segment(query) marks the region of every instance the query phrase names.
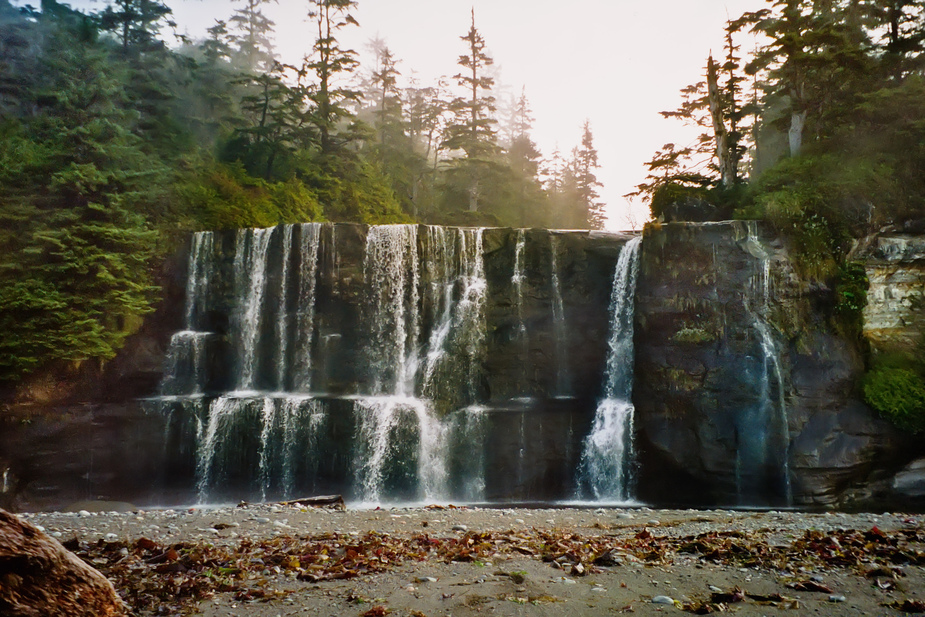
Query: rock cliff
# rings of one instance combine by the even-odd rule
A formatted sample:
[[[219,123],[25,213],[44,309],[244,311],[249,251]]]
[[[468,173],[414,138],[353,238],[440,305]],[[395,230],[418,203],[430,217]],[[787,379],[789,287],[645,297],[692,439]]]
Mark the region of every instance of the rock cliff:
[[[651,229],[644,239],[637,292],[636,367],[636,404],[640,458],[640,497],[646,501],[741,505],[750,504],[816,506],[871,504],[871,493],[858,487],[908,461],[917,446],[862,403],[856,386],[864,368],[859,352],[834,332],[826,317],[832,294],[800,280],[782,244],[766,229],[751,222],[726,222],[710,224],[671,224]],[[878,299],[891,293],[890,286],[872,276],[872,322],[895,320]],[[879,324],[867,334],[873,338],[886,330]],[[905,325],[913,320],[908,316],[895,318]],[[893,277],[904,277],[893,265]]]
[[[615,265],[629,235],[486,228],[480,235],[479,267],[466,274],[473,232],[417,226],[402,231],[408,249],[393,266],[402,283],[369,268],[369,227],[337,224],[264,231],[260,308],[252,333],[242,334],[243,291],[257,279],[243,278],[243,246],[252,247],[257,235],[231,231],[213,233],[207,306],[188,328],[188,246],[164,273],[165,301],[114,361],[73,388],[39,380],[7,405],[0,434],[1,505],[31,509],[55,507],[86,498],[154,503],[188,503],[202,496],[204,482],[211,498],[229,500],[270,496],[299,473],[312,478],[295,489],[362,495],[357,478],[370,463],[355,459],[364,416],[380,402],[369,397],[403,394],[425,397],[441,417],[479,424],[445,450],[450,495],[464,494],[465,476],[477,468],[485,471],[477,495],[490,502],[576,498],[578,461],[603,387],[609,323],[608,307]],[[800,280],[782,243],[766,228],[746,221],[695,224],[673,223],[649,228],[642,243],[635,300],[635,495],[651,504],[830,507],[880,507],[922,504],[923,449],[917,440],[898,432],[861,402],[856,387],[864,368],[861,353],[830,326],[831,291]],[[921,308],[925,278],[925,241],[905,235],[878,238],[864,255],[871,284],[864,331],[875,351],[918,345],[925,322]],[[377,471],[397,498],[413,498],[429,453],[391,443],[393,461]],[[321,408],[326,421],[315,435],[297,434],[312,457],[269,461],[289,448],[283,412],[308,420]],[[218,399],[237,419],[225,442],[204,459],[203,440]],[[470,325],[461,326],[469,293],[485,295]],[[371,315],[386,301],[413,308],[414,315]],[[423,427],[400,425],[388,439],[419,440]],[[195,355],[177,356],[178,340],[203,341]],[[398,392],[399,363],[412,372],[410,390]],[[401,329],[401,354],[390,350]],[[442,343],[442,326],[458,330]],[[392,289],[391,301],[373,291]],[[299,303],[311,294],[311,311]]]

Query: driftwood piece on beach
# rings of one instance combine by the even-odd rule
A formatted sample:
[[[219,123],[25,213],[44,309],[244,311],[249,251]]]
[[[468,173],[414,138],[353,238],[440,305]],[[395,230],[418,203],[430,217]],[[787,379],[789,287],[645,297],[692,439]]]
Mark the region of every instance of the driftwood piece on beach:
[[[0,614],[12,617],[36,617],[44,615],[53,615],[61,617],[124,617],[127,613],[124,605],[111,583],[104,576],[36,527],[0,509]]]
[[[276,502],[281,505],[294,505],[298,504],[316,507],[333,507],[341,509],[345,509],[345,501],[341,495],[328,495],[324,496],[305,497],[294,499]]]

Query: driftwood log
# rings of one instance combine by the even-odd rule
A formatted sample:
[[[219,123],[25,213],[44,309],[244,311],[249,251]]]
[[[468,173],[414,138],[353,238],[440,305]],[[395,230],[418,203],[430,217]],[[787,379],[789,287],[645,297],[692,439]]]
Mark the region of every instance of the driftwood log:
[[[4,510],[0,510],[0,615],[8,617],[44,617],[52,615],[62,617],[121,617],[127,615],[126,609],[110,581],[55,540],[38,529]]]
[[[307,506],[320,507],[333,507],[343,509],[345,508],[345,501],[341,495],[330,495],[326,496],[322,496],[306,497],[277,502],[281,505],[294,505],[299,504]]]

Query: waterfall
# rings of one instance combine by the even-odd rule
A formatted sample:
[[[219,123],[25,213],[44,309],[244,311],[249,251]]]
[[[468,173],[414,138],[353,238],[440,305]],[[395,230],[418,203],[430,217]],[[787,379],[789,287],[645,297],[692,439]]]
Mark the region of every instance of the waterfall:
[[[605,378],[604,398],[597,406],[591,431],[584,442],[579,473],[579,485],[590,490],[596,500],[625,501],[631,499],[633,451],[633,416],[632,393],[634,360],[633,333],[635,289],[638,270],[638,255],[642,237],[638,236],[629,241],[621,250],[614,274],[610,306],[611,324]]]
[[[307,390],[310,386],[311,354],[315,300],[315,280],[319,248],[320,224],[300,225],[299,268],[297,274],[297,297],[292,299],[290,266],[292,259],[295,226],[288,225],[275,228],[240,230],[236,233],[232,271],[235,305],[231,336],[236,371],[231,381],[236,387],[235,393],[210,400],[196,418],[196,464],[197,490],[200,502],[210,499],[224,472],[225,463],[221,460],[229,443],[240,445],[242,433],[256,435],[258,485],[264,499],[272,488],[285,495],[292,490],[294,460],[299,450],[295,435],[303,429],[299,426],[300,408],[312,399],[303,395],[287,394],[290,377],[297,388]],[[170,354],[167,375],[161,387],[163,393],[185,396],[202,395],[202,360],[210,333],[185,330],[173,335],[174,347],[187,350],[188,359],[178,352]],[[211,233],[194,234],[187,277],[185,322],[188,329],[201,322],[207,309],[209,283],[215,269],[216,257]],[[273,325],[273,347],[276,353],[273,377],[278,394],[264,397],[258,394],[263,322]],[[276,306],[265,306],[270,280],[268,251],[273,234],[279,234],[281,251]],[[260,418],[260,429],[254,433],[252,423],[255,409]],[[289,308],[297,305],[297,318],[294,323]]]
[[[737,425],[736,475],[737,491],[744,504],[766,499],[769,487],[763,485],[768,481],[772,482],[771,492],[781,493],[788,506],[792,503],[792,490],[789,466],[789,445],[790,441],[785,394],[785,385],[779,350],[768,320],[770,304],[770,255],[759,240],[756,221],[748,221],[744,249],[756,258],[758,267],[751,279],[750,287],[743,300],[747,313],[751,316],[753,329],[757,337],[760,350],[760,361],[757,378],[757,399],[755,405],[741,412]],[[747,495],[750,490],[759,494]]]
[[[564,290],[591,288],[564,265],[560,235],[535,235],[545,244],[534,252],[528,232],[414,225],[357,226],[309,223],[271,228],[197,234],[190,245],[183,330],[176,333],[160,396],[148,400],[167,417],[167,440],[180,457],[173,467],[196,477],[193,490],[200,501],[289,498],[315,490],[342,492],[348,499],[367,503],[412,502],[531,498],[508,490],[542,491],[549,481],[570,483],[579,460],[577,427],[578,399],[565,399],[571,388]],[[549,285],[544,295],[527,286],[527,257],[550,246]],[[489,349],[503,339],[523,365],[499,371]],[[541,370],[555,382],[546,387],[526,381],[531,370]],[[549,345],[546,350],[527,363],[530,341]],[[489,302],[489,280],[503,295],[500,302]],[[495,450],[508,442],[519,448],[510,455]],[[590,313],[604,319],[604,302],[597,302]],[[614,387],[607,388],[606,399],[621,400]]]
[[[443,269],[444,278],[441,286],[445,289],[440,316],[433,328],[428,345],[422,379],[422,390],[425,396],[436,399],[445,398],[448,390],[458,393],[453,402],[471,403],[476,397],[478,369],[485,335],[485,320],[484,309],[487,286],[484,268],[483,229],[457,229],[454,248],[445,251],[447,265]],[[458,298],[453,296],[453,289],[458,289]]]
[[[364,275],[367,285],[369,319],[372,329],[372,337],[368,350],[373,377],[373,395],[390,394],[400,396],[413,396],[420,329],[418,293],[420,274],[417,247],[417,225],[384,225],[371,227],[368,231],[364,264]]]
[[[161,395],[198,395],[203,392],[205,379],[205,364],[206,342],[213,333],[201,330],[204,326],[204,316],[208,309],[208,294],[210,282],[213,276],[214,242],[213,234],[209,232],[201,232],[192,235],[188,261],[183,330],[172,335],[167,354],[167,364],[159,390]]]
[[[446,497],[447,470],[446,465],[447,427],[435,417],[426,400],[407,397],[388,396],[384,397],[363,397],[357,401],[362,412],[359,421],[357,480],[360,498],[364,502],[380,502],[384,488],[388,488],[410,499],[432,500]]]
[[[515,250],[514,268],[511,280],[511,284],[514,292],[517,320],[516,338],[520,341],[523,358],[521,369],[521,379],[525,383],[528,372],[527,361],[529,354],[529,340],[526,325],[524,319],[524,308],[523,287],[526,276],[524,253],[526,241],[525,229],[518,229]]]
[[[207,309],[209,284],[213,275],[214,245],[214,235],[210,232],[201,232],[193,234],[188,267],[185,307],[185,330],[196,330],[201,324],[203,314]]]
[[[160,395],[188,395],[193,396],[202,394],[205,380],[205,366],[206,344],[212,333],[184,330],[174,333],[171,337],[167,355],[165,378],[159,387]]]
[[[234,264],[236,296],[242,300],[236,314],[236,338],[239,370],[236,381],[236,389],[240,391],[253,391],[257,389],[256,379],[258,354],[256,352],[261,323],[264,293],[266,286],[267,252],[273,228],[262,229],[242,230],[237,231]]]
[[[384,487],[413,499],[445,498],[448,493],[448,457],[450,422],[442,416],[476,397],[480,357],[485,334],[484,308],[486,287],[481,229],[459,229],[448,234],[445,228],[427,227],[421,242],[422,258],[418,258],[418,228],[414,226],[385,226],[369,228],[364,263],[369,309],[372,394],[358,397],[355,406],[358,416],[356,468],[356,482],[361,500],[369,502],[380,501]],[[431,323],[425,351],[421,349],[423,315],[429,314]]]
[[[446,354],[445,346],[453,323],[454,291],[457,281],[455,265],[457,261],[455,238],[448,238],[445,228],[430,226],[427,229],[426,259],[427,277],[429,282],[425,298],[433,313],[433,323],[424,360],[422,380],[422,389],[426,392],[432,392],[436,368]]]
[[[295,367],[294,390],[298,392],[307,392],[311,390],[312,381],[311,374],[313,368],[312,353],[315,330],[316,292],[322,224],[309,223],[300,225],[300,257],[299,276],[297,349],[295,354]]]
[[[555,394],[562,397],[571,395],[570,382],[568,371],[567,326],[561,289],[558,259],[559,247],[559,239],[554,235],[550,235],[551,249],[551,262],[552,304],[553,320],[555,337],[556,383]]]
[[[207,417],[204,423],[202,418],[197,418],[196,442],[197,446],[197,467],[196,471],[199,502],[206,503],[210,495],[217,441],[225,432],[238,407],[236,399],[229,397],[221,397],[214,400],[209,407]]]
[[[487,287],[484,265],[483,229],[459,230],[462,260],[461,272],[462,294],[457,308],[459,341],[464,359],[464,387],[470,402],[477,397],[479,362],[486,333],[485,315],[484,311]]]
[[[292,245],[293,225],[282,227],[282,255],[279,294],[279,305],[276,324],[277,339],[276,344],[277,354],[276,365],[277,369],[276,378],[277,390],[281,392],[286,390],[288,361],[287,354],[289,346],[289,323],[290,315],[288,310],[289,272],[289,264],[291,257]]]

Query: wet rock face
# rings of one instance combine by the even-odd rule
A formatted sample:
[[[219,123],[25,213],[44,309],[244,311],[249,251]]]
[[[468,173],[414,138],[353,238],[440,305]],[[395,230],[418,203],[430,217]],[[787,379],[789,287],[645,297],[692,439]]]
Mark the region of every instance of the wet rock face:
[[[676,502],[709,504],[826,505],[840,502],[844,490],[864,481],[879,466],[889,468],[907,445],[896,431],[856,398],[855,383],[863,367],[857,352],[832,332],[820,307],[825,301],[801,283],[780,243],[768,231],[737,222],[699,225],[669,224],[649,233],[643,242],[636,303],[636,384],[634,389],[640,457],[640,497],[660,503]]]
[[[174,471],[165,459],[166,418],[160,414],[150,413],[136,400],[123,403],[88,403],[45,408],[13,407],[5,412],[0,420],[0,506],[14,511],[30,511],[61,508],[79,500],[113,499],[145,504],[174,502],[169,491]]]
[[[921,458],[912,462],[903,469],[893,478],[892,485],[892,489],[897,493],[925,503],[925,458]]]
[[[0,614],[11,617],[34,617],[54,615],[64,617],[119,617],[127,615],[127,611],[112,585],[105,577],[37,528],[0,509]]]

